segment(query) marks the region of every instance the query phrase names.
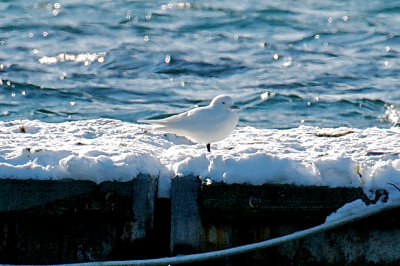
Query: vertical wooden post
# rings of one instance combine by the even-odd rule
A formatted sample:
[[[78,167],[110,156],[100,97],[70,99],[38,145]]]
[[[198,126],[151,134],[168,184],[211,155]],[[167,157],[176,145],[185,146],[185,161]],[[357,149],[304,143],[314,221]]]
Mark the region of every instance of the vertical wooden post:
[[[191,176],[177,176],[173,178],[171,186],[171,255],[197,253],[201,251],[204,237],[203,238],[203,233],[199,210],[199,197],[201,186],[201,181],[199,177]]]
[[[156,194],[157,182],[157,178],[149,175],[139,174],[133,181],[133,193],[132,197],[133,201],[133,219],[131,231],[131,240],[135,240],[147,238],[149,233],[153,228],[154,210],[154,203]]]

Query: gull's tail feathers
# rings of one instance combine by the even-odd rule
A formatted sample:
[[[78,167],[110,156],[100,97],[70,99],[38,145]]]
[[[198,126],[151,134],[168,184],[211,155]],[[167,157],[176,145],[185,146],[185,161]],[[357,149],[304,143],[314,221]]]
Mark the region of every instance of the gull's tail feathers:
[[[141,123],[147,124],[158,125],[163,125],[165,124],[165,120],[164,122],[161,118],[161,120],[139,120],[136,122]]]
[[[137,120],[138,123],[151,124],[153,124],[157,121],[155,120]]]
[[[165,122],[162,118],[161,120],[139,120],[137,121],[138,123],[149,124],[155,129],[164,130],[166,130],[168,126],[166,124],[166,120]]]

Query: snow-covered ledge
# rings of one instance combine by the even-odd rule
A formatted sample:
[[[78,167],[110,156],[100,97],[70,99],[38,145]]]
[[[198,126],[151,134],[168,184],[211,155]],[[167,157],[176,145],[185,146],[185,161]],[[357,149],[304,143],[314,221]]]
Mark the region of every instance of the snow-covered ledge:
[[[47,214],[52,216],[59,206],[61,217],[66,205],[70,207],[79,201],[68,201],[82,195],[104,192],[102,188],[113,188],[103,195],[109,199],[128,188],[132,202],[128,208],[133,214],[112,230],[106,226],[105,234],[132,242],[142,239],[136,247],[152,247],[154,238],[165,247],[171,244],[172,253],[188,245],[184,230],[188,229],[201,234],[189,237],[203,243],[185,250],[203,251],[212,246],[216,248],[239,244],[243,239],[239,238],[237,243],[232,242],[234,232],[256,236],[255,240],[271,237],[270,222],[276,223],[276,212],[271,212],[271,198],[263,198],[261,190],[277,191],[290,188],[293,194],[305,189],[317,199],[307,199],[311,204],[319,201],[318,196],[330,192],[332,199],[326,201],[325,211],[319,211],[318,221],[323,221],[330,212],[340,209],[326,219],[334,220],[354,212],[362,211],[370,205],[392,203],[400,198],[398,187],[400,178],[399,138],[400,128],[380,129],[376,128],[362,129],[343,128],[331,129],[303,126],[294,129],[282,130],[239,127],[225,140],[214,144],[210,154],[203,145],[193,143],[183,138],[152,130],[149,126],[106,119],[56,123],[46,123],[26,120],[6,122],[0,122],[0,177],[3,187],[2,200],[0,204],[2,215],[8,219],[0,221],[8,231],[16,227],[15,213],[24,212],[22,222],[28,229],[32,226],[25,216],[46,214],[49,205],[55,207]],[[244,199],[245,204],[237,207],[238,215],[242,218],[249,214],[251,219],[263,219],[272,214],[267,223],[256,226],[241,223],[238,228],[235,224],[235,214],[230,213],[232,201],[225,202],[217,196],[221,193],[239,200]],[[383,233],[381,226],[370,236],[355,228],[351,233],[357,237],[364,237],[366,241],[384,236],[377,242],[383,255],[387,251],[382,243],[386,241],[396,241],[398,233],[397,227],[393,226]],[[213,199],[220,204],[223,223],[233,223],[221,226],[221,219],[213,221],[210,213],[219,213],[211,209],[205,193],[211,188],[217,188]],[[298,215],[304,208],[304,198],[300,195],[290,203],[281,204],[278,211],[289,217],[295,208]],[[123,254],[92,254],[83,260],[102,260],[105,255],[120,259],[131,252],[129,246],[119,247],[117,243],[112,250],[120,250]],[[35,207],[28,199],[18,200],[15,188],[22,188],[23,192],[37,195]],[[193,182],[189,190],[181,186],[182,191],[173,186],[180,183],[178,177],[190,177]],[[301,220],[297,214],[290,227],[275,228],[281,234],[300,227],[296,226]],[[105,224],[114,219],[101,209],[95,216],[111,218]],[[312,245],[306,246],[297,243],[294,248],[308,248],[308,252],[316,248]],[[231,191],[238,188],[244,194],[235,196]],[[391,252],[393,258],[389,261],[400,261],[400,257]],[[88,226],[92,230],[102,231],[104,227]],[[222,231],[226,239],[224,243],[218,242]],[[149,189],[140,190],[146,182],[151,185]],[[93,207],[99,198],[89,198]],[[331,237],[325,237],[326,245],[333,241]],[[187,213],[191,214],[191,226],[187,219]],[[113,203],[111,209],[122,207]],[[388,217],[397,221],[397,215]],[[151,237],[145,236],[149,228]],[[289,247],[291,255],[296,253]],[[179,228],[179,224],[183,225],[186,229]],[[38,184],[36,191],[32,185]],[[294,204],[290,209],[286,204]],[[354,244],[349,241],[348,248]],[[372,226],[377,223],[366,223]],[[139,217],[147,211],[147,215]]]
[[[258,185],[270,183],[327,186],[336,187],[340,186],[361,187],[367,192],[372,189],[386,189],[395,196],[399,194],[395,188],[387,183],[399,184],[400,170],[400,141],[400,127],[387,129],[371,128],[365,129],[339,128],[334,129],[305,126],[288,130],[260,129],[249,127],[238,127],[226,140],[213,144],[212,153],[207,153],[205,146],[192,143],[184,138],[152,130],[150,126],[105,119],[57,123],[46,123],[38,121],[22,120],[0,123],[0,178],[52,180],[70,178],[84,180],[90,180],[98,183],[109,180],[125,181],[140,173],[159,176],[159,185],[158,192],[160,197],[169,197],[171,179],[177,175],[191,175],[199,176],[204,180],[223,182],[228,184],[239,183]]]

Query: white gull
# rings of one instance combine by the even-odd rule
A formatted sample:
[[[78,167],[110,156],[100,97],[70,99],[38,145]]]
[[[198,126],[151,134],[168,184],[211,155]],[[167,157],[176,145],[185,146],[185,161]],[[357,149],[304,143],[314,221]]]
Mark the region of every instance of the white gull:
[[[163,119],[157,120],[142,120],[138,122],[149,123],[153,125],[155,129],[185,137],[196,143],[206,144],[208,150],[210,153],[210,143],[217,142],[223,140],[231,133],[238,123],[238,116],[235,109],[239,109],[239,107],[235,106],[232,98],[227,95],[219,95],[214,98],[208,106],[195,108],[186,112]]]

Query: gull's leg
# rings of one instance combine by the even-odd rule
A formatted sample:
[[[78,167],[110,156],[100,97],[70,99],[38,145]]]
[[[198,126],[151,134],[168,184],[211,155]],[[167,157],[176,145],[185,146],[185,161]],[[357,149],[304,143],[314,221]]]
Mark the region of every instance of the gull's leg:
[[[205,146],[207,147],[207,151],[210,152],[211,152],[210,147],[210,143],[209,143]]]

